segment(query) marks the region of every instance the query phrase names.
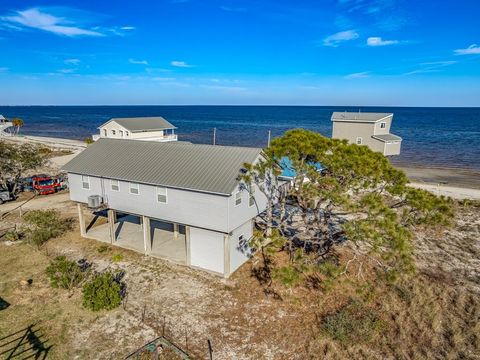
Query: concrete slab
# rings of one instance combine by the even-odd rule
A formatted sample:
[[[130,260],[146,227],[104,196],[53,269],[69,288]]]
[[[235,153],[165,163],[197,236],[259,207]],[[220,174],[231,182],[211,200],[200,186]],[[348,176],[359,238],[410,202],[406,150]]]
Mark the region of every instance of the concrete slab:
[[[151,229],[151,239],[147,253],[149,255],[182,264],[186,264],[186,250],[185,227],[180,225],[180,231],[177,238],[174,237],[173,224],[159,221],[152,219],[150,223]],[[142,228],[140,217],[131,215],[118,215],[117,221],[114,225],[116,240],[113,245],[144,253],[143,229]],[[86,237],[101,241],[106,243],[110,243],[110,233],[108,223],[91,227],[87,232]]]

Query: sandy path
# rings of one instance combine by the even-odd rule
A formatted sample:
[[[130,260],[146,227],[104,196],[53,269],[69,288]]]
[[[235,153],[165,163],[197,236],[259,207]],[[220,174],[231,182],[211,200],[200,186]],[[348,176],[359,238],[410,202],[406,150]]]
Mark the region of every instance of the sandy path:
[[[28,201],[31,197],[30,193],[26,199],[3,203],[0,207],[0,217],[5,213],[13,210],[16,211],[20,211],[20,205],[23,212],[30,210],[49,209],[62,209],[62,213],[69,212],[74,212],[74,203],[70,201],[69,192],[65,191],[55,194],[42,196],[38,196],[32,200]]]

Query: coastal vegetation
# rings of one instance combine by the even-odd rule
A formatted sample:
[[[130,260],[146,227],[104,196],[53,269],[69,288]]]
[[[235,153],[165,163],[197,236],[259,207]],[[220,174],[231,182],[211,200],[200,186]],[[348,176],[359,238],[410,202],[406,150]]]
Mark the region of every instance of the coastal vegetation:
[[[252,246],[260,251],[262,260],[258,268],[254,270],[261,282],[270,288],[274,279],[288,286],[315,280],[317,287],[329,287],[335,280],[348,275],[350,269],[356,262],[357,270],[356,278],[364,278],[363,271],[366,266],[374,266],[377,277],[393,282],[415,271],[412,238],[417,228],[426,226],[440,228],[451,226],[453,219],[453,200],[436,196],[424,190],[409,187],[407,178],[403,172],[393,167],[386,157],[363,146],[349,144],[345,141],[327,138],[317,133],[301,129],[287,131],[284,136],[274,139],[270,147],[265,150],[266,160],[253,165],[245,164],[247,171],[240,176],[248,190],[255,183],[268,200],[266,213],[257,225],[258,229],[251,242]],[[335,258],[336,248],[349,242],[352,246],[351,258],[342,263]],[[278,252],[285,252],[289,261],[279,267],[275,267],[275,257]],[[290,172],[289,180],[285,181],[279,176],[286,166]]]
[[[85,284],[83,288],[83,305],[84,307],[93,311],[108,310],[112,310],[120,305],[126,293],[126,285],[121,281],[124,273],[120,272],[115,272],[108,271],[94,275],[92,279]]]
[[[64,256],[57,256],[50,264],[46,269],[46,273],[50,280],[51,286],[55,288],[62,288],[67,290],[71,290],[74,288],[80,286],[84,282],[88,275],[88,266],[81,266],[76,262],[68,259]]]
[[[24,215],[24,222],[22,227],[22,231],[27,241],[39,248],[51,239],[59,236],[66,232],[71,226],[71,220],[62,218],[57,210],[50,209],[44,210],[33,210]]]
[[[20,178],[25,175],[28,171],[34,170],[46,164],[47,158],[41,151],[41,147],[33,144],[23,144],[19,145],[4,141],[0,141],[0,169],[0,186],[8,190],[13,195],[16,193]]]
[[[16,117],[12,119],[12,124],[15,128],[15,130],[14,134],[17,135],[19,134],[20,128],[24,126],[24,121],[21,119],[17,117]]]

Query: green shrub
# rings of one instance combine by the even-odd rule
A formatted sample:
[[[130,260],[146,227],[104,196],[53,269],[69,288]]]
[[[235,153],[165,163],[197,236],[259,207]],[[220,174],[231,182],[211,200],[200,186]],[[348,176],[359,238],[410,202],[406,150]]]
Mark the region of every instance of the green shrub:
[[[53,260],[47,268],[46,273],[50,280],[51,286],[55,288],[71,289],[80,285],[84,281],[87,276],[88,272],[83,270],[75,261],[70,261],[64,256],[58,256]]]
[[[335,312],[324,317],[321,323],[321,328],[323,331],[334,339],[342,342],[351,343],[366,342],[371,340],[375,334],[379,332],[384,327],[384,323],[373,309],[365,307],[360,303],[356,301],[352,301]]]
[[[283,284],[288,287],[291,287],[295,285],[300,281],[302,276],[301,272],[300,272],[292,266],[285,266],[274,269],[272,274],[272,278],[277,280],[281,282]]]
[[[107,252],[111,250],[110,246],[106,245],[107,244],[103,244],[99,246],[98,245],[97,250],[100,254],[101,253]]]
[[[111,261],[114,263],[115,263],[119,262],[123,260],[123,255],[120,253],[116,253],[112,255]]]
[[[49,209],[51,210],[34,210],[27,213],[24,217],[25,223],[23,227],[23,230],[28,241],[40,248],[45,242],[52,238],[59,236],[69,229],[71,221],[61,218],[57,210]]]
[[[113,273],[108,271],[97,275],[90,281],[85,284],[83,288],[83,306],[93,311],[110,310],[118,307],[121,303],[125,293],[125,284],[121,283],[121,273]]]
[[[17,231],[13,230],[12,230],[5,232],[4,239],[7,241],[14,242],[19,240],[20,239],[20,235]]]

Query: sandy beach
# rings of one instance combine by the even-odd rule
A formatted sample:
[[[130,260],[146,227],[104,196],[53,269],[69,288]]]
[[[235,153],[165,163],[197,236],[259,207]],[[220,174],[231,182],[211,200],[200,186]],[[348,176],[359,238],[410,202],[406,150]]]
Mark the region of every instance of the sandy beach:
[[[52,157],[49,161],[48,165],[52,170],[57,171],[65,164],[85,149],[87,145],[83,141],[71,139],[57,138],[48,137],[30,136],[2,136],[0,140],[3,140],[16,143],[32,143],[46,146],[51,148],[55,150],[66,150],[72,153],[71,154],[62,156]]]
[[[480,171],[468,169],[462,169],[431,167],[416,167],[393,164],[397,167],[405,172],[411,181],[411,186],[424,189],[432,192],[437,195],[449,196],[453,198],[461,200],[465,199],[480,200]],[[50,158],[49,166],[52,170],[57,171],[66,163],[87,147],[83,141],[70,139],[34,136],[19,136],[17,137],[0,137],[3,140],[19,143],[34,143],[39,144],[59,150],[69,150],[72,154]]]

